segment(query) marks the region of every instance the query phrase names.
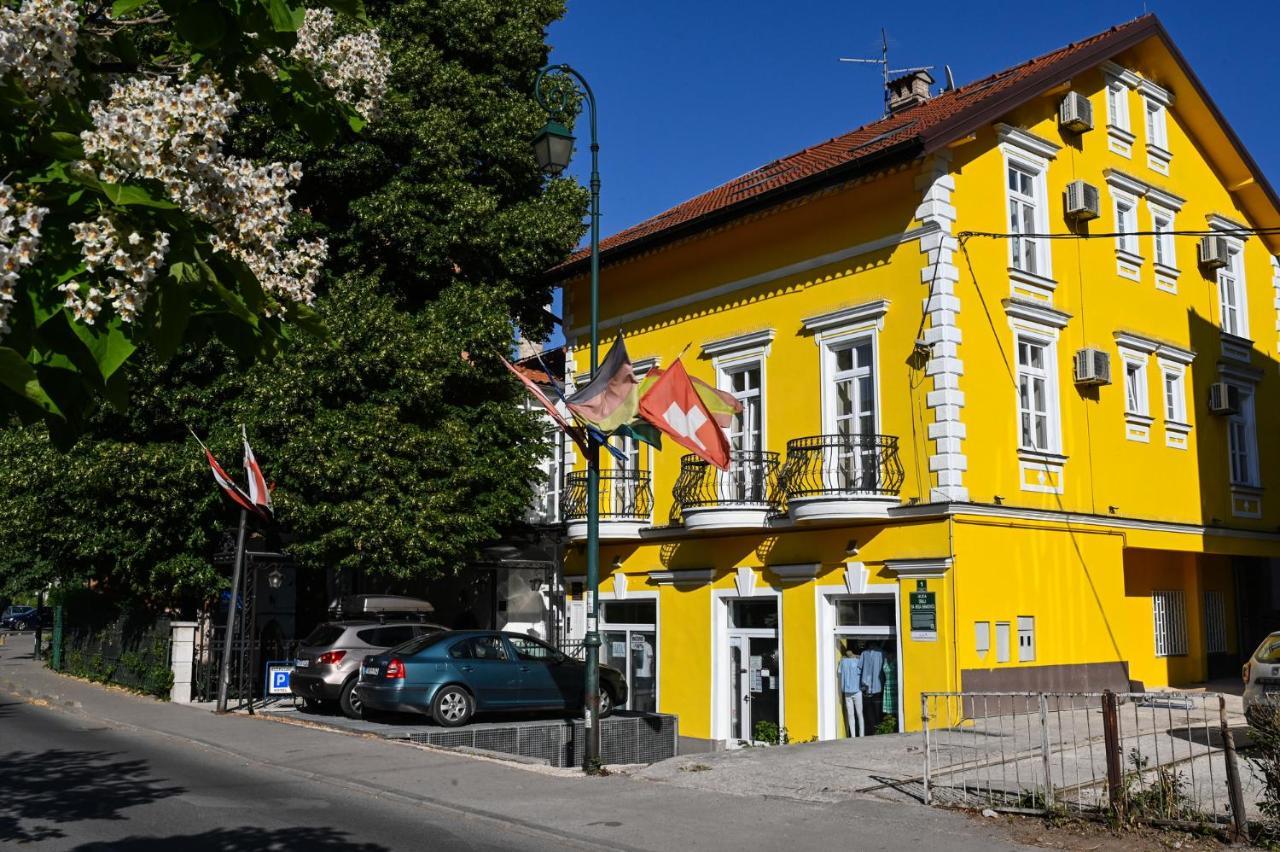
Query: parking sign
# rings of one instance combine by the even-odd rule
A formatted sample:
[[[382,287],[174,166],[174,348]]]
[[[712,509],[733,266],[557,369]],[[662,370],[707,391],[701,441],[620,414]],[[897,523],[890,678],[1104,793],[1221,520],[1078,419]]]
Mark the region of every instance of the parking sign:
[[[290,678],[293,665],[291,661],[274,661],[266,663],[266,680],[264,692],[269,696],[290,694]]]

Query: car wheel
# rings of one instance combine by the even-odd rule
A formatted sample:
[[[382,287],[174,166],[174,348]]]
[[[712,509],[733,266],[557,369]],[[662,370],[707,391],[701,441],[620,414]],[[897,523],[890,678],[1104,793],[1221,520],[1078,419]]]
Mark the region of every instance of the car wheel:
[[[464,724],[470,719],[474,712],[474,701],[471,695],[462,687],[455,685],[450,685],[442,688],[438,691],[432,703],[431,712],[433,719],[439,724],[446,727],[456,727]]]
[[[609,688],[602,686],[600,690],[599,705],[599,718],[603,719],[608,717],[614,712],[615,704],[613,697]]]
[[[344,716],[353,719],[363,719],[363,704],[355,690],[357,680],[353,677],[344,684],[339,700],[339,707]]]

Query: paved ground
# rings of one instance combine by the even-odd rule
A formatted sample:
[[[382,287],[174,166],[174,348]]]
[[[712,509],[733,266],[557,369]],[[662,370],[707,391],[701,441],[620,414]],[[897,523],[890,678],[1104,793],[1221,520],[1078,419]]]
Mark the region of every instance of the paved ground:
[[[707,790],[690,790],[620,774],[592,780],[573,771],[517,766],[367,737],[241,716],[222,716],[102,688],[50,673],[31,660],[28,641],[0,646],[0,779],[5,778],[0,804],[0,845],[43,850],[215,849],[242,852],[288,849],[328,850],[467,849],[769,850],[892,849],[945,846],[949,852],[992,852],[1016,848],[998,827],[923,807],[856,798],[835,805],[766,797],[748,799]]]

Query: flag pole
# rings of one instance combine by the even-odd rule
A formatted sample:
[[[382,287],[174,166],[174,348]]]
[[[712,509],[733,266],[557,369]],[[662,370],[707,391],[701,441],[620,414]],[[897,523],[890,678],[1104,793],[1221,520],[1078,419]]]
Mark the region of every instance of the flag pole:
[[[227,616],[222,658],[220,666],[219,685],[216,712],[223,715],[227,712],[228,694],[230,679],[230,663],[232,651],[236,611],[242,579],[246,540],[247,510],[241,507],[236,552],[233,570],[232,583]]]

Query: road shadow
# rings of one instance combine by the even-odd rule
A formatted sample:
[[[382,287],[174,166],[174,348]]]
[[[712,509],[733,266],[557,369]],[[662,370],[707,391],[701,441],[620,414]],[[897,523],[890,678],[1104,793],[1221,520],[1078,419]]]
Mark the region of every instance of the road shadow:
[[[287,850],[306,850],[310,852],[389,852],[388,848],[379,844],[357,842],[350,839],[347,833],[326,828],[293,827],[273,830],[254,827],[216,829],[193,835],[180,835],[165,837],[131,837],[118,840],[88,843],[75,847],[73,852],[168,852],[175,849],[184,852],[202,852],[206,850],[221,852],[283,852]]]
[[[64,837],[65,833],[57,826],[88,820],[120,820],[126,818],[121,811],[183,793],[185,788],[169,785],[152,775],[146,760],[120,759],[112,752],[54,749],[41,752],[14,751],[0,754],[0,778],[4,779],[0,800],[0,848],[9,842],[26,843]]]

